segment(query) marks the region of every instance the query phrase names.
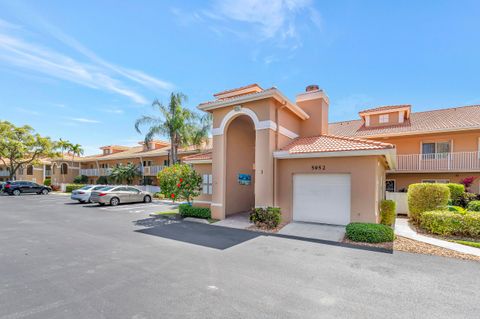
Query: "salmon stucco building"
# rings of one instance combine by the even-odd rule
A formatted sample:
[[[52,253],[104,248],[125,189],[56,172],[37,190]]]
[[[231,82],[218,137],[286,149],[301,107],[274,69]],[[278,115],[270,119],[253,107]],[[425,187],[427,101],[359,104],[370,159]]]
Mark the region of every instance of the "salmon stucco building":
[[[379,202],[384,199],[386,191],[394,192],[405,191],[410,184],[421,182],[443,183],[458,182],[467,177],[477,177],[480,173],[480,105],[469,106],[412,113],[411,105],[395,105],[372,108],[359,112],[359,119],[334,123],[328,122],[329,100],[325,92],[315,85],[308,86],[304,93],[298,94],[294,102],[290,100],[275,87],[264,89],[255,84],[214,94],[215,99],[197,106],[200,110],[211,113],[213,118],[213,147],[209,151],[185,157],[184,161],[193,165],[205,177],[201,199],[203,204],[210,202],[213,217],[220,219],[261,206],[280,206],[284,221],[302,221],[344,225],[354,221],[379,222]],[[479,177],[468,190],[476,193],[480,192]]]

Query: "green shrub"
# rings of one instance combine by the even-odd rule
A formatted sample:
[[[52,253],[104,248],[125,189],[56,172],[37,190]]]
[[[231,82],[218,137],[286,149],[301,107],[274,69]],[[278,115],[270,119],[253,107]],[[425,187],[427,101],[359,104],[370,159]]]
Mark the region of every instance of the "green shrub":
[[[67,193],[71,193],[74,190],[81,188],[85,186],[85,184],[67,184],[66,187],[66,191]]]
[[[466,214],[467,212],[468,211],[464,208],[460,206],[447,205],[447,210],[451,212],[455,212],[461,214]]]
[[[454,235],[458,236],[475,237],[480,237],[480,213],[475,212],[471,212],[464,214],[459,214],[455,212],[447,211],[431,211],[422,213],[421,217],[420,226],[427,231],[434,234],[450,236]]]
[[[73,180],[73,183],[78,184],[84,184],[88,183],[88,177],[85,175],[80,175],[76,176]]]
[[[449,187],[444,184],[422,183],[408,185],[408,200],[409,216],[414,222],[419,222],[421,213],[426,211],[441,210],[447,206],[450,195]]]
[[[97,179],[96,184],[101,185],[105,185],[109,184],[109,182],[107,176],[101,176]]]
[[[179,205],[179,213],[180,213],[182,217],[191,217],[208,219],[211,218],[211,212],[210,208],[202,207],[198,207],[192,206],[188,204],[183,204]]]
[[[470,211],[480,212],[480,200],[475,200],[470,202],[469,202],[467,206],[467,210]]]
[[[450,191],[450,199],[453,205],[457,206],[461,206],[461,202],[463,195],[465,192],[465,187],[463,184],[453,183],[449,183],[447,184],[446,184]]]
[[[258,208],[254,208],[250,214],[250,221],[254,223],[256,226],[263,227],[270,229],[276,228],[280,224],[281,220],[281,213],[279,207],[268,207],[264,208],[259,206]]]
[[[170,198],[174,201],[181,199],[185,199],[189,203],[196,197],[200,195],[200,193],[202,182],[202,176],[194,170],[189,164],[176,164],[162,169],[157,175],[161,192],[166,198]]]
[[[460,201],[459,205],[463,207],[468,207],[468,204],[472,201],[480,200],[480,195],[474,194],[476,193],[471,193],[465,192],[462,197]]]
[[[153,194],[154,198],[163,199],[165,198],[164,194],[161,193],[161,192],[157,192]]]
[[[46,186],[51,186],[51,178],[47,178],[45,179],[43,184]]]
[[[353,241],[358,242],[376,243],[387,242],[392,242],[394,239],[394,232],[392,228],[388,226],[382,224],[364,223],[349,223],[346,228],[346,234],[347,238]]]
[[[396,202],[392,200],[382,200],[380,210],[381,224],[387,225],[389,226],[393,225],[394,222],[396,217]]]

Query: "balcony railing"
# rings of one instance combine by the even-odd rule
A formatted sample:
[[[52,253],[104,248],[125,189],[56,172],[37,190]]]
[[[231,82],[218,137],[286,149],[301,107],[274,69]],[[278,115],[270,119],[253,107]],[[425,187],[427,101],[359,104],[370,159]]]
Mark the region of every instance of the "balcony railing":
[[[93,169],[80,169],[80,175],[91,176],[107,176],[111,174],[111,168],[101,168],[97,169],[95,168]]]
[[[394,171],[417,172],[432,172],[455,171],[471,171],[480,170],[480,152],[453,152],[451,153],[419,154],[397,155],[397,167]]]
[[[165,167],[163,166],[144,166],[143,169],[143,175],[146,176],[156,176],[158,172],[159,172]]]
[[[50,170],[45,170],[45,176],[51,176],[52,171]]]
[[[9,175],[9,171],[7,170],[0,170],[0,177],[8,177]]]

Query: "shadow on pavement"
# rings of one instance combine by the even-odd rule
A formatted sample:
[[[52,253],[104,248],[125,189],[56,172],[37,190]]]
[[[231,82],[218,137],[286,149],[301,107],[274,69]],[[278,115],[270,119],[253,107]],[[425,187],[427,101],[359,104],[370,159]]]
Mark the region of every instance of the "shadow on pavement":
[[[149,219],[138,220],[133,223],[138,226],[149,227],[144,229],[136,230],[136,232],[160,237],[206,247],[222,250],[226,249],[263,235],[262,233],[254,232],[245,230],[221,227],[191,222],[187,222],[176,219],[166,218],[147,218]]]

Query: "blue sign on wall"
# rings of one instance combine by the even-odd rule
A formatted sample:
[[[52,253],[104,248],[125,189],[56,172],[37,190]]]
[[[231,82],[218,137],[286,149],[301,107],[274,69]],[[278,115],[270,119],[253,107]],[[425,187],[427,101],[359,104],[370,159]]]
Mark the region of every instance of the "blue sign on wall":
[[[251,175],[249,174],[238,174],[238,183],[241,185],[250,185],[251,183]]]

